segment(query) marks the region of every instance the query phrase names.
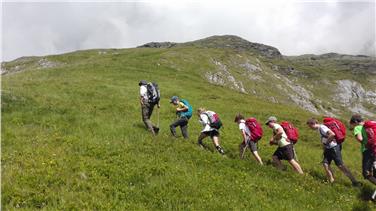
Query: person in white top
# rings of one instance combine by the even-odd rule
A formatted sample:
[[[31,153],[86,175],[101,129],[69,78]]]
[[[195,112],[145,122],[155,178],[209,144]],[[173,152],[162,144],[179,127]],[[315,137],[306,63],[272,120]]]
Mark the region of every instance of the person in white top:
[[[140,101],[142,113],[142,119],[144,123],[146,128],[154,135],[158,134],[159,130],[159,128],[152,123],[150,119],[154,108],[155,104],[149,102],[147,87],[147,81],[143,80],[142,79],[139,83],[140,89]],[[157,107],[160,108],[160,105],[158,101]]]
[[[245,150],[249,147],[249,148],[251,152],[255,158],[259,163],[259,164],[263,165],[262,159],[261,158],[258,153],[258,149],[257,142],[251,141],[251,133],[250,129],[246,126],[244,116],[240,114],[239,114],[237,115],[236,116],[234,122],[238,124],[239,125],[239,129],[241,133],[243,141],[242,142],[239,146],[240,154],[240,158],[243,159],[244,157]]]
[[[299,164],[295,159],[293,147],[293,144],[291,143],[287,140],[287,136],[285,132],[281,126],[277,122],[277,118],[273,116],[270,116],[266,122],[266,125],[273,129],[273,135],[270,140],[270,145],[278,145],[277,149],[274,153],[272,157],[272,159],[278,169],[283,169],[283,164],[282,166],[281,160],[287,160],[296,172],[300,173],[298,174],[303,174],[303,170]]]
[[[357,181],[349,170],[344,164],[342,158],[340,147],[342,147],[335,141],[335,133],[326,126],[318,122],[315,118],[312,118],[307,121],[307,126],[313,130],[317,130],[320,135],[321,141],[323,145],[323,166],[330,183],[334,183],[334,178],[332,169],[330,167],[331,162],[334,161],[337,166],[352,182],[353,186],[358,186],[359,182]]]
[[[214,114],[216,113],[212,111],[208,111],[204,108],[199,108],[197,111],[197,116],[198,114],[200,124],[204,127],[203,128],[198,138],[198,145],[202,147],[202,148],[206,148],[205,147],[202,141],[202,140],[209,136],[210,136],[212,140],[214,145],[219,153],[223,155],[224,153],[224,151],[220,145],[219,140],[219,129],[212,127],[211,124],[209,117],[209,115]]]

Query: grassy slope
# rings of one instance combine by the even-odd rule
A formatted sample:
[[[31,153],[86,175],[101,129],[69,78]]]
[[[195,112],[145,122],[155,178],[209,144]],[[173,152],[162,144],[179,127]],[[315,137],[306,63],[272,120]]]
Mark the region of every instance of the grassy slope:
[[[237,210],[244,209],[310,210],[339,210],[357,208],[371,209],[373,205],[359,199],[370,190],[368,186],[361,190],[352,188],[349,181],[335,169],[338,181],[331,186],[324,182],[325,178],[321,165],[321,152],[317,134],[307,129],[304,123],[310,114],[297,108],[265,103],[251,96],[208,84],[199,73],[205,69],[212,67],[207,57],[218,55],[218,50],[187,48],[177,49],[133,49],[108,51],[106,55],[99,55],[95,50],[48,57],[49,60],[67,63],[61,68],[28,71],[3,77],[2,108],[2,206],[5,211],[18,207],[26,209],[44,208],[49,209],[119,209],[126,210],[149,209]],[[250,156],[242,162],[237,157],[240,136],[236,124],[231,122],[237,112],[255,116],[263,121],[272,114],[295,123],[301,130],[301,140],[297,147],[299,158],[306,175],[298,176],[290,170],[281,172],[268,165],[259,167]],[[168,103],[168,97],[175,94],[188,99],[195,108],[203,106],[216,111],[222,116],[225,126],[221,134],[222,145],[227,152],[226,158],[215,153],[210,141],[206,141],[212,152],[199,149],[194,143],[200,129],[195,116],[191,121],[189,129],[191,137],[187,142],[170,138],[168,126],[174,117],[173,109]],[[162,133],[154,140],[144,129],[140,117],[137,82],[141,79],[157,81],[160,85],[163,97],[160,113]],[[357,145],[353,139],[348,139],[344,147],[344,161],[360,179],[360,153]],[[264,160],[269,159],[275,148],[267,145],[271,131],[265,127],[266,136],[260,143],[260,153]],[[156,121],[156,112],[152,119]]]

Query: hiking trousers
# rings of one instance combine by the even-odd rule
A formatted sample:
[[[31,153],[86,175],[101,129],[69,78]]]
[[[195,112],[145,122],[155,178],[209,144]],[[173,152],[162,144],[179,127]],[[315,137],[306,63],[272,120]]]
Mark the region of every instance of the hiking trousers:
[[[158,128],[151,122],[150,118],[152,114],[155,104],[145,103],[141,106],[142,114],[142,119],[144,123],[146,128],[154,134],[156,129]]]
[[[182,116],[170,125],[170,129],[173,136],[177,137],[176,132],[176,127],[180,126],[182,134],[185,139],[188,139],[188,118],[184,116]]]

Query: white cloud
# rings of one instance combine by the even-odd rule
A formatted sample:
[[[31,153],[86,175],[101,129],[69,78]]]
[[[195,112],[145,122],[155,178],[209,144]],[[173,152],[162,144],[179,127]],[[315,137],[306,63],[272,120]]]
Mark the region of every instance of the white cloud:
[[[375,1],[281,1],[277,0],[261,1],[246,1],[234,0],[221,2],[217,1],[185,1],[178,3],[174,1],[113,2],[61,3],[3,3],[3,44],[2,48],[3,60],[10,60],[22,56],[54,54],[82,49],[95,48],[121,48],[134,47],[152,41],[168,41],[183,42],[198,39],[217,34],[229,34],[238,35],[252,42],[258,42],[278,47],[283,54],[292,55],[311,53],[317,54],[331,52],[375,55]]]

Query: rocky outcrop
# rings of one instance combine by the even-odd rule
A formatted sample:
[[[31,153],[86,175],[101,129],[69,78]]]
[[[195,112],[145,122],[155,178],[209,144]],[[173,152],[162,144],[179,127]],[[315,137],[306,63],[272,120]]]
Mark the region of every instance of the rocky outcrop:
[[[139,48],[169,48],[173,47],[177,45],[177,43],[171,42],[149,42],[151,43],[147,43],[143,45],[136,47]]]
[[[372,112],[368,111],[362,104],[363,103],[368,103],[376,106],[376,91],[369,90],[365,90],[362,86],[362,85],[355,81],[351,80],[338,80],[337,83],[336,93],[333,97],[334,100],[338,102],[343,106],[354,112],[355,112],[367,115],[372,115]]]
[[[233,75],[228,71],[227,66],[218,61],[212,59],[212,63],[216,66],[216,71],[209,71],[205,73],[205,78],[211,83],[223,86],[226,85],[231,88],[235,90],[239,91],[243,93],[247,93],[241,81],[237,81]]]

